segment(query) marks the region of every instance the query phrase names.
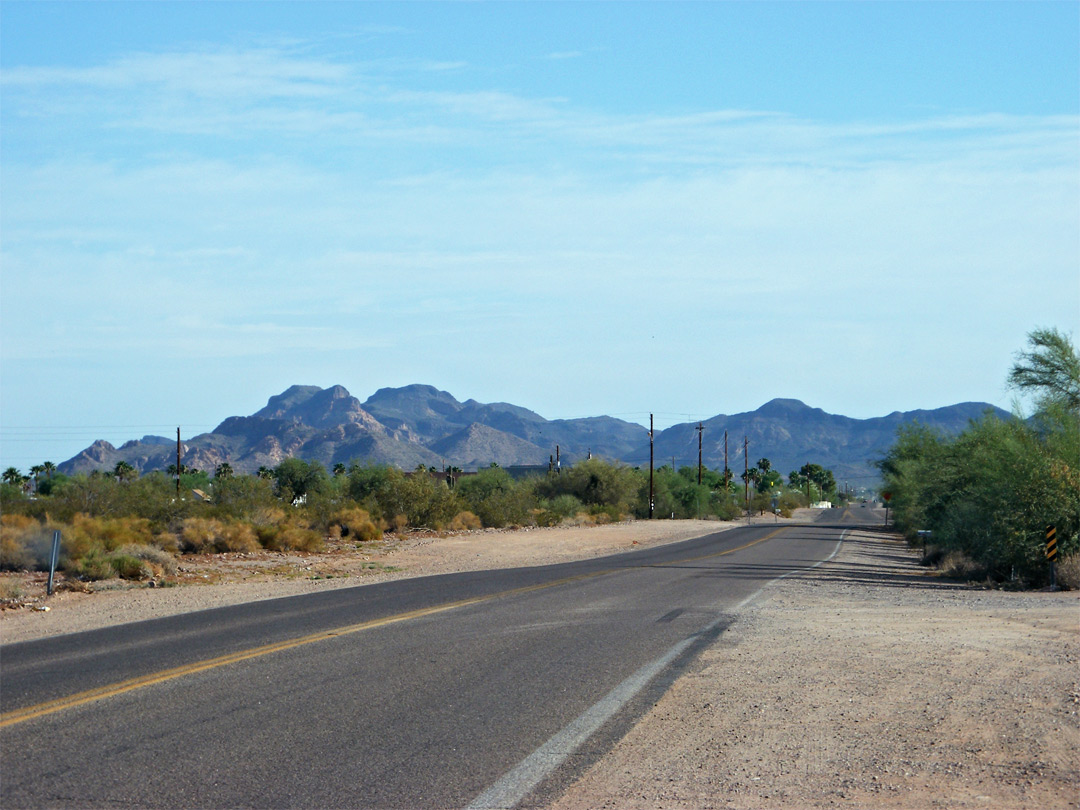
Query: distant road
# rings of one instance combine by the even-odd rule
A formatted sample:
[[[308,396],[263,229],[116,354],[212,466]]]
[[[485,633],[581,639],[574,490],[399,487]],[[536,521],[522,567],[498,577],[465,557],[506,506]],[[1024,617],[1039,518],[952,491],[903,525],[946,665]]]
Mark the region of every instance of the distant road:
[[[813,566],[833,554],[845,529],[881,519],[866,508],[826,512],[817,524],[746,527],[661,547],[569,564],[403,580],[224,608],[4,647],[0,664],[0,807],[308,807],[432,808],[507,806],[535,788],[532,798],[549,796],[608,749],[703,646],[720,637],[739,605],[775,578]]]

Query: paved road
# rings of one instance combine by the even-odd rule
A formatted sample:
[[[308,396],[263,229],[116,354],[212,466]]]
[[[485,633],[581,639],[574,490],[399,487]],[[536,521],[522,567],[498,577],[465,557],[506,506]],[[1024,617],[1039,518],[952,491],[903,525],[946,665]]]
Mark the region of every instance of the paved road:
[[[833,553],[844,530],[860,523],[859,514],[832,512],[816,525],[745,527],[672,545],[570,564],[405,580],[226,608],[4,647],[0,661],[0,807],[312,807],[435,808],[497,806],[541,802],[608,749],[702,646],[720,635],[739,605],[776,577],[812,566]]]

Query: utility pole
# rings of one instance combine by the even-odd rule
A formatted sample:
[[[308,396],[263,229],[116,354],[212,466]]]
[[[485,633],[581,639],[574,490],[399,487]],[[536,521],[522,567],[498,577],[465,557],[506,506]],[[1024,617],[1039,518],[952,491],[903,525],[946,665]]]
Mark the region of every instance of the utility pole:
[[[654,432],[653,421],[653,414],[650,414],[650,427],[649,431],[650,447],[649,484],[649,520],[653,519],[654,515],[654,474],[653,470],[654,464],[654,449],[653,436]]]
[[[180,428],[178,425],[177,432],[176,461],[176,491],[178,498],[180,494],[181,455],[181,447]]]
[[[748,491],[748,484],[749,480],[748,471],[748,437],[744,436],[744,498],[747,511],[748,523],[750,519],[750,505]]]
[[[697,429],[699,434],[698,441],[698,471],[697,482],[699,486],[702,484],[702,445],[703,425],[700,421]]]
[[[724,436],[724,484],[726,489],[730,483],[730,471],[728,461],[728,433],[725,429]]]

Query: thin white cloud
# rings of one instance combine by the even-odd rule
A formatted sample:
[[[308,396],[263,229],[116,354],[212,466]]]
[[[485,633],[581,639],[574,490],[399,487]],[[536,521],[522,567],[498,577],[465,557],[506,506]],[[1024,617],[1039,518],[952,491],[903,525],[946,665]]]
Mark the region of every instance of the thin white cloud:
[[[100,66],[72,68],[13,66],[0,72],[0,84],[10,89],[51,87],[60,91],[81,89],[126,90],[133,88],[153,88],[158,92],[185,94],[207,98],[312,97],[333,93],[347,83],[350,73],[348,67],[323,60],[304,59],[277,51],[265,49],[244,51],[218,50],[132,54]]]

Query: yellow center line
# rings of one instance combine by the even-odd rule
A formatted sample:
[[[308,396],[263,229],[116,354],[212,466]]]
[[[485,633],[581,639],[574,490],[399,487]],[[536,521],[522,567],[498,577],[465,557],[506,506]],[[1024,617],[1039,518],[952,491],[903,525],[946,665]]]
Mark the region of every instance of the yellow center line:
[[[362,622],[220,656],[126,680],[0,714],[0,729],[9,726],[189,675],[338,637],[437,614],[501,598],[525,594],[631,569],[615,568],[564,578],[549,582],[447,603]],[[770,539],[788,527],[784,527],[758,539],[735,548],[658,565],[671,566],[731,554]]]

